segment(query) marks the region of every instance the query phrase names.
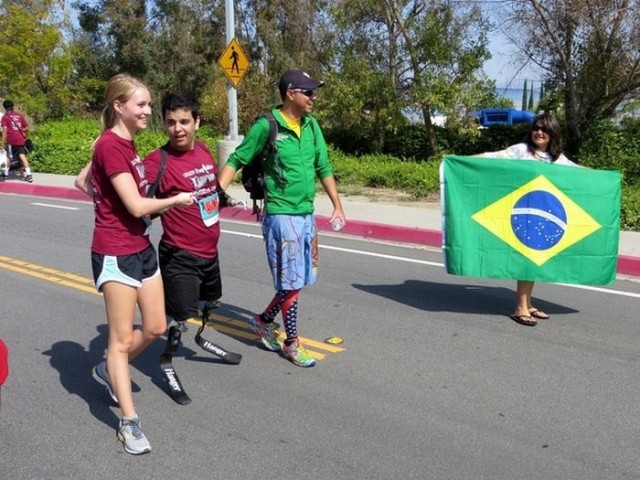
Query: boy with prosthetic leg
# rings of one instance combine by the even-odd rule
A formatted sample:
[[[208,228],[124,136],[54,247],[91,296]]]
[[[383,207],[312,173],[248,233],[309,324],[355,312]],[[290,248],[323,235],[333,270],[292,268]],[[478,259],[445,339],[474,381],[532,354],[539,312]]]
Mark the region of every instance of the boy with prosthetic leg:
[[[216,163],[206,145],[195,140],[200,120],[198,111],[199,105],[192,95],[180,92],[167,94],[162,103],[162,113],[169,142],[161,148],[150,153],[144,161],[146,176],[156,197],[163,198],[171,196],[172,192],[187,188],[195,194],[195,203],[176,216],[169,210],[161,216],[163,232],[158,248],[159,259],[164,285],[167,316],[174,320],[169,328],[166,348],[161,357],[161,366],[173,397],[178,403],[185,404],[191,402],[181,384],[171,362],[172,355],[179,347],[182,333],[186,331],[186,320],[197,319],[201,324],[196,336],[196,341],[200,347],[229,363],[238,364],[242,355],[231,352],[208,341],[201,336],[211,311],[219,306],[222,292],[217,246],[220,233],[219,210],[222,206],[243,204],[232,199],[221,190],[218,183]]]

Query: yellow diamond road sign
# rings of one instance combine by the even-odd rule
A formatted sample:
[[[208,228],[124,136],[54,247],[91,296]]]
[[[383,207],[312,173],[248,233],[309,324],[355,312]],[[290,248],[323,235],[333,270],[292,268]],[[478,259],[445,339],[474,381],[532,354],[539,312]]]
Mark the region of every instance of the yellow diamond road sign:
[[[220,57],[218,61],[224,72],[231,83],[236,88],[246,73],[249,65],[249,62],[242,48],[236,38],[233,38]]]

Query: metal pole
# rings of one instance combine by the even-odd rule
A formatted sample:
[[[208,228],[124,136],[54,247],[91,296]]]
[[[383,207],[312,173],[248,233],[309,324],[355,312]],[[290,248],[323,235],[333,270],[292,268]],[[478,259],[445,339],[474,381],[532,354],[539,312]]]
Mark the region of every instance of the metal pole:
[[[229,110],[229,134],[227,139],[232,140],[238,140],[237,92],[229,80],[227,86]],[[225,0],[226,41],[227,45],[235,38],[234,2],[234,0]]]
[[[218,168],[222,169],[225,164],[227,159],[241,142],[243,137],[238,135],[237,92],[231,82],[227,79],[227,88],[229,111],[229,134],[217,143],[217,152]],[[225,0],[225,8],[226,40],[228,46],[235,37],[234,16],[234,0]]]

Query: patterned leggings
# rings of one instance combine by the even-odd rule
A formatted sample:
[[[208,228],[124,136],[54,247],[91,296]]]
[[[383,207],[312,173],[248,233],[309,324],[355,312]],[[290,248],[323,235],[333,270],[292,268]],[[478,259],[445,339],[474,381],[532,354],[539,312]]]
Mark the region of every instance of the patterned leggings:
[[[287,338],[286,342],[289,343],[297,338],[298,297],[301,290],[278,290],[262,315],[263,320],[268,323],[273,322],[280,309],[282,312],[282,317]]]

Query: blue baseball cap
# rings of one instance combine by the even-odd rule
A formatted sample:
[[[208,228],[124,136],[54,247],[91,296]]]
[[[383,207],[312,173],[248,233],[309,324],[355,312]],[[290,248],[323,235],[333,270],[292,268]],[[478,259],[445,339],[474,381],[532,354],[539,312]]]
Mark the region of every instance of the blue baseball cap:
[[[306,72],[301,70],[289,70],[280,77],[279,84],[279,91],[283,97],[287,90],[291,89],[312,90],[324,86],[325,83],[314,78]]]

